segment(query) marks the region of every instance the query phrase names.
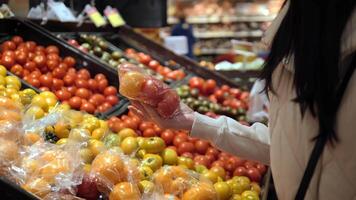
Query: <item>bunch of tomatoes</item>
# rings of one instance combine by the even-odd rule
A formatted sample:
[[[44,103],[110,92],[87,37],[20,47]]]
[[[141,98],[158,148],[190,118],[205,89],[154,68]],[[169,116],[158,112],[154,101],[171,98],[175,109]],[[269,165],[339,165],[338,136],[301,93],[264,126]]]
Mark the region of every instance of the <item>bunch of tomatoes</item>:
[[[27,82],[43,91],[52,91],[58,98],[61,102],[69,104],[72,108],[90,113],[101,113],[106,111],[119,102],[116,88],[109,85],[108,81],[105,75],[99,73],[94,76],[90,74],[89,70],[83,68],[78,70],[76,67],[76,61],[73,57],[69,56],[62,58],[58,47],[51,45],[45,47],[37,44],[33,41],[25,41],[19,36],[14,36],[10,40],[6,41],[1,44],[1,57],[0,64],[4,65],[7,69]]]

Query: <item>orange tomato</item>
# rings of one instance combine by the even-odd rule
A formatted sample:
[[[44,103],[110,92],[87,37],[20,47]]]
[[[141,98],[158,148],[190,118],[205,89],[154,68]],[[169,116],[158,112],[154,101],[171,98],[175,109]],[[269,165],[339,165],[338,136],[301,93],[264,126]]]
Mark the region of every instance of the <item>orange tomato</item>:
[[[116,185],[115,185],[112,191],[109,196],[109,200],[139,200],[140,198],[140,194],[139,190],[136,185],[133,184],[128,182],[122,182]]]
[[[174,194],[172,195],[177,195],[181,193],[186,189],[189,187],[188,182],[189,176],[185,170],[181,167],[177,166],[169,166],[171,167],[166,167],[162,168],[156,172],[154,176],[154,180],[155,184],[159,184],[162,188],[165,193]]]
[[[182,200],[216,200],[218,199],[217,194],[212,184],[204,182],[199,182],[197,185],[192,187],[183,194]]]

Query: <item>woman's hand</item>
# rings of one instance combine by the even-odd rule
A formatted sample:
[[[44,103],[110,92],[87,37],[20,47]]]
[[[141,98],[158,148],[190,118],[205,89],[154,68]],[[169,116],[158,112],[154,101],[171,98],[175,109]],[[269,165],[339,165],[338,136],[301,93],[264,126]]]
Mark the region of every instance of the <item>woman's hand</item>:
[[[194,120],[194,111],[188,107],[188,106],[183,103],[180,103],[180,105],[179,109],[175,115],[173,117],[169,118],[162,118],[155,109],[151,106],[147,104],[141,103],[139,101],[135,101],[131,100],[131,105],[129,106],[129,110],[138,116],[142,119],[149,121],[152,121],[158,125],[162,128],[167,128],[181,130],[191,130]]]

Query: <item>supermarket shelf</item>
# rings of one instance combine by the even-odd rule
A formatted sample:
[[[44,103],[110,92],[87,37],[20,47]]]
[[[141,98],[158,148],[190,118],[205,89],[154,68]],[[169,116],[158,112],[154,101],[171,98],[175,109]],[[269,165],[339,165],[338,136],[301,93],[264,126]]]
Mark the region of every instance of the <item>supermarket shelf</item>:
[[[232,53],[242,55],[249,56],[253,56],[257,55],[255,53],[239,50],[223,49],[202,49],[198,51],[196,51],[196,55],[199,56],[212,55],[216,55]]]
[[[244,22],[263,22],[272,21],[276,16],[277,15],[273,15],[269,16],[231,16],[223,17],[225,16],[219,17],[214,17],[216,16],[208,17],[205,16],[201,17],[193,17],[187,18],[187,22],[193,24],[200,24],[219,23],[225,23]],[[178,19],[171,17],[169,17],[168,20],[168,24],[174,24],[178,23]]]
[[[236,38],[255,37],[262,37],[263,35],[263,31],[259,30],[255,30],[257,31],[248,31],[230,32],[195,32],[194,34],[196,38],[206,39],[207,38]]]

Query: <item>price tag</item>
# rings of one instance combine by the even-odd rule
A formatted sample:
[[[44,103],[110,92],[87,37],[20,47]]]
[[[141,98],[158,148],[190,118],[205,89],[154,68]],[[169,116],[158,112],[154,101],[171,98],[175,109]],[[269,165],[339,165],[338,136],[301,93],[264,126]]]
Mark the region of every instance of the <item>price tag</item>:
[[[76,19],[72,13],[65,5],[63,2],[57,2],[51,1],[47,3],[50,9],[50,11],[54,13],[55,17],[57,17],[61,22],[76,21]]]
[[[96,8],[91,6],[87,5],[85,11],[93,23],[94,23],[96,27],[98,27],[106,25],[106,22],[104,18],[98,11]]]
[[[116,8],[111,8],[113,7],[108,6],[104,11],[105,16],[107,17],[110,23],[113,27],[117,27],[125,25],[126,23]]]

